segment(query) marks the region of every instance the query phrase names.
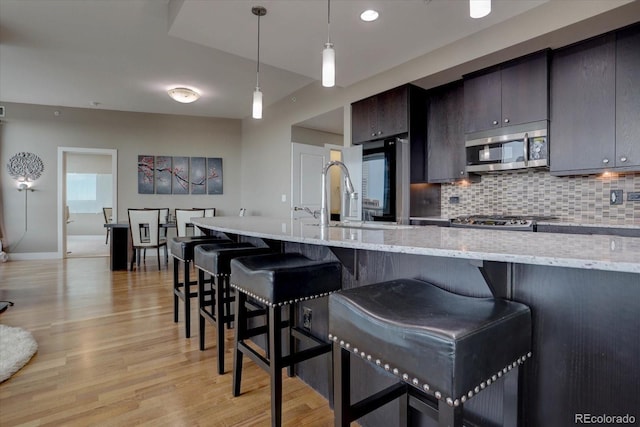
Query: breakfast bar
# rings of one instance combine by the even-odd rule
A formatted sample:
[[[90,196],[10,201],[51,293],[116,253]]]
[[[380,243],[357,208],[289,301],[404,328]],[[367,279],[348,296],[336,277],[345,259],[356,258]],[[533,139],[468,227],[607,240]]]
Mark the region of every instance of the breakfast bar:
[[[475,297],[496,296],[524,303],[531,308],[533,324],[532,358],[523,366],[521,416],[527,426],[571,426],[588,415],[627,416],[640,419],[640,369],[637,364],[640,345],[640,239],[635,237],[522,232],[370,223],[333,223],[327,227],[320,227],[315,219],[288,219],[261,217],[217,217],[194,220],[194,224],[209,233],[222,233],[233,239],[266,246],[285,252],[296,252],[317,260],[339,260],[343,265],[342,288],[346,289],[398,278],[416,278],[430,282],[452,292]],[[489,387],[464,405],[471,421],[480,425],[499,425],[502,411],[502,387]],[[323,372],[324,362],[309,361],[297,367],[297,375],[323,395],[328,396],[328,380]],[[351,367],[359,385],[351,393],[387,386],[393,381],[362,363]],[[302,307],[313,313],[310,329],[313,334],[325,337],[327,333],[327,304],[310,301]],[[398,408],[392,403],[366,417],[366,425],[393,425]]]

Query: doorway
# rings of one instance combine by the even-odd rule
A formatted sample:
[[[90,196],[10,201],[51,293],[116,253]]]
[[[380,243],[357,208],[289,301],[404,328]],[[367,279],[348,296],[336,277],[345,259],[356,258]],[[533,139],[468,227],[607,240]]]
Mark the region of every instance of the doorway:
[[[58,252],[59,258],[91,256],[109,256],[109,250],[103,208],[112,208],[112,222],[117,222],[117,150],[68,147],[58,147]]]

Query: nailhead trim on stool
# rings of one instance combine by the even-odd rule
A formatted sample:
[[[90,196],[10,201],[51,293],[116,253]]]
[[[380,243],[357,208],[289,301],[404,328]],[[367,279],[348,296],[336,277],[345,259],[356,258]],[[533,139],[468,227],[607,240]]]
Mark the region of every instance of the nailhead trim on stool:
[[[242,292],[256,300],[270,307],[279,307],[303,301],[315,299],[328,296],[334,292],[329,292],[316,295],[308,296],[304,297],[277,303],[274,303],[264,298],[254,294],[231,282],[231,286],[235,289]]]
[[[532,353],[530,352],[508,365],[483,382],[479,384],[467,393],[454,400],[452,396],[442,396],[442,392],[433,390],[426,381],[418,378],[410,378],[409,374],[403,373],[401,377],[405,382],[434,396],[439,400],[444,399],[449,406],[459,406],[460,403],[464,403],[508,372],[518,365],[522,365],[528,358],[532,357]],[[335,335],[329,333],[328,337],[331,341],[336,342],[343,348],[350,351],[371,363],[383,368],[397,376],[400,376],[400,372],[398,368],[393,367],[375,356],[356,347],[352,348],[352,344],[345,342]]]

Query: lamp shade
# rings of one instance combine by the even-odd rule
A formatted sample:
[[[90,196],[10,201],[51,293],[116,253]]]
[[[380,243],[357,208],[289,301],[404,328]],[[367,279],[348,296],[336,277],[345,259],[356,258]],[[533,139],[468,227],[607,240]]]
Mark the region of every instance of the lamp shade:
[[[255,119],[262,119],[262,92],[261,92],[259,87],[256,87],[256,88],[253,94],[253,102],[252,117]]]
[[[322,61],[322,85],[325,87],[331,87],[335,86],[335,51],[332,43],[326,43],[323,50]]]
[[[491,0],[470,0],[470,18],[481,18],[487,16],[491,11]]]
[[[191,89],[183,87],[177,87],[168,90],[168,95],[173,99],[178,102],[183,103],[190,103],[194,102],[200,98],[200,94]]]

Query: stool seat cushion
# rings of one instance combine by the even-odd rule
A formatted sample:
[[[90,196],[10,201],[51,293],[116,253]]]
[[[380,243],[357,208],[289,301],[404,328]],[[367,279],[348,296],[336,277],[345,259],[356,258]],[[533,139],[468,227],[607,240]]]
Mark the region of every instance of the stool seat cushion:
[[[264,303],[271,305],[281,305],[315,297],[324,296],[341,288],[341,264],[336,261],[316,261],[296,253],[278,253],[236,258],[231,261],[231,285]]]
[[[528,357],[531,346],[531,315],[527,305],[501,299],[468,297],[449,292],[427,282],[411,279],[401,279],[345,290],[329,296],[329,329],[332,339],[351,351],[383,367],[412,385],[435,394],[437,398],[457,399],[471,397],[506,372]]]
[[[271,253],[271,249],[267,247],[256,247],[248,243],[234,243],[232,244],[208,244],[200,245],[195,248],[194,257],[195,266],[200,269],[212,275],[219,276],[226,276],[230,275],[230,261],[236,257],[256,255]]]
[[[194,248],[199,245],[205,243],[233,243],[233,240],[218,237],[208,236],[187,236],[185,237],[173,237],[169,242],[169,246],[172,256],[176,257],[182,260],[189,261],[193,260],[194,254]]]

